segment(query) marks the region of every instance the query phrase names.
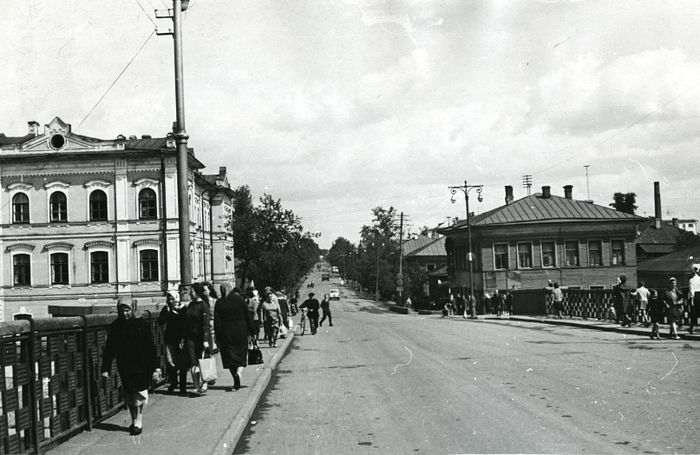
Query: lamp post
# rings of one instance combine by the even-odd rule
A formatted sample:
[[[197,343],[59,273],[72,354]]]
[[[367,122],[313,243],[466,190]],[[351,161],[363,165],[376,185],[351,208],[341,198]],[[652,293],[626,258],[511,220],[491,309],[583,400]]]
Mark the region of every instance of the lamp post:
[[[482,194],[483,185],[469,185],[466,180],[465,180],[463,185],[457,186],[448,186],[452,195],[451,200],[452,204],[456,202],[455,196],[458,191],[462,191],[465,197],[468,241],[468,251],[467,258],[469,270],[470,290],[470,295],[474,295],[473,268],[473,258],[471,240],[471,229],[469,203],[469,192],[472,190],[476,190],[477,196],[477,200],[482,203],[483,199]]]
[[[173,0],[173,9],[166,12],[155,11],[156,18],[170,18],[173,22],[173,29],[165,32],[155,31],[159,35],[172,35],[174,42],[174,65],[175,75],[176,121],[174,128],[174,134],[177,152],[177,181],[179,240],[180,292],[183,301],[189,300],[189,289],[192,279],[190,252],[190,226],[188,184],[188,149],[187,145],[188,137],[185,126],[184,93],[182,47],[182,35],[181,26],[182,14],[189,6],[189,0]]]

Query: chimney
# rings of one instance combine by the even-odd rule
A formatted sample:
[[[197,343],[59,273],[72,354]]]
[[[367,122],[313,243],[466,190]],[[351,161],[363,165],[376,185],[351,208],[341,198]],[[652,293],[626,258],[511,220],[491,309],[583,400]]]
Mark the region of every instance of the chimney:
[[[573,186],[571,185],[566,185],[562,188],[564,188],[564,195],[566,199],[572,199],[572,192]]]
[[[655,229],[661,229],[662,215],[661,201],[660,190],[660,185],[658,181],[654,183],[654,194],[655,216]]]
[[[513,193],[513,187],[509,185],[508,185],[506,186],[505,187],[505,205],[509,205],[513,202],[514,198]]]
[[[35,137],[39,135],[39,123],[35,121],[29,121],[28,124],[28,134],[33,136]]]
[[[541,197],[544,199],[550,199],[551,197],[551,190],[550,186],[542,186],[542,192]]]

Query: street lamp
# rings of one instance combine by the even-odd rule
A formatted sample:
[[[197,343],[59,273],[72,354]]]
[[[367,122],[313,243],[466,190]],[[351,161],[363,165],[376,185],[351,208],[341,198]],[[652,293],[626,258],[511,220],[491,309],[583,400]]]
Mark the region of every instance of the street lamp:
[[[482,194],[483,185],[468,185],[466,179],[463,185],[457,186],[452,186],[448,187],[452,195],[451,200],[452,204],[456,202],[455,196],[458,190],[464,193],[466,206],[466,215],[468,239],[468,253],[467,258],[469,265],[470,295],[474,295],[473,268],[473,258],[471,240],[471,226],[470,221],[469,198],[469,192],[472,190],[476,190],[477,196],[477,200],[482,203],[483,199]]]
[[[190,225],[188,187],[188,149],[187,144],[188,136],[185,126],[184,94],[182,48],[182,35],[181,26],[182,14],[189,6],[190,0],[173,0],[173,9],[163,12],[156,10],[156,18],[170,18],[173,22],[173,29],[163,32],[156,30],[157,35],[172,35],[174,40],[175,93],[176,97],[176,122],[174,126],[174,134],[177,151],[177,181],[179,238],[180,266],[180,294],[183,301],[189,300],[189,288],[192,278],[190,255]]]

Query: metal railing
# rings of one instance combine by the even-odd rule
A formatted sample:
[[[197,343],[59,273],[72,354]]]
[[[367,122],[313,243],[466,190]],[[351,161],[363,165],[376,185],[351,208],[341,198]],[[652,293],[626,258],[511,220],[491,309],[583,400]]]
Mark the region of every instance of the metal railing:
[[[108,379],[100,374],[102,353],[110,324],[117,315],[89,315],[76,317],[30,319],[0,323],[0,454],[38,453],[42,449],[52,446],[78,432],[92,427],[122,409],[124,402],[120,379],[114,364]],[[141,315],[150,323],[161,366],[164,371],[165,361],[163,337],[156,318],[146,311]]]

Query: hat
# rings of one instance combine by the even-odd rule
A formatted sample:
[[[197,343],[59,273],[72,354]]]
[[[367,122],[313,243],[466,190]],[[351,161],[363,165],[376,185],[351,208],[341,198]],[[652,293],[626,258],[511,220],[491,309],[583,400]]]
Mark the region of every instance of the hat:
[[[694,272],[699,272],[700,270],[700,263],[696,263],[692,265],[692,268]]]
[[[314,292],[310,292],[309,295],[310,299],[311,298],[315,296],[315,293]]]
[[[167,295],[171,297],[176,301],[179,301],[180,297],[178,292],[174,290],[170,290],[166,292]]]
[[[669,281],[671,282],[675,282],[677,281],[675,277],[669,277]]]
[[[120,297],[117,303],[117,310],[121,309],[119,308],[125,307],[129,309],[130,311],[132,308],[132,299],[127,297]]]

